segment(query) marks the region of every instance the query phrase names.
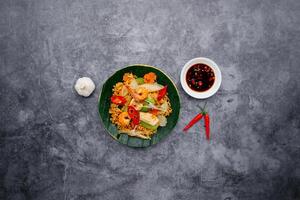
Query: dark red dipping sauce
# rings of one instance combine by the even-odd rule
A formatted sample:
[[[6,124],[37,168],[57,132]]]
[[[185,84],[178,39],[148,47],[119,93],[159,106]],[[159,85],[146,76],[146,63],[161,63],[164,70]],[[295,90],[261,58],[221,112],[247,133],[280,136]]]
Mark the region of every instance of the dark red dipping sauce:
[[[205,64],[199,63],[200,64],[195,64],[188,69],[186,76],[186,81],[188,85],[191,89],[196,91],[199,92],[203,92],[211,88],[214,83],[215,79],[215,76],[213,70],[209,66]]]

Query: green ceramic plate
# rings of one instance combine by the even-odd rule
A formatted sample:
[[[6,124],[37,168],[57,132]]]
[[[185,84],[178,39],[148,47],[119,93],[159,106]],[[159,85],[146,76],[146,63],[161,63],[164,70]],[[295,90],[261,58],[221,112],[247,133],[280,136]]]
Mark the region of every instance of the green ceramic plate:
[[[110,77],[107,80],[103,85],[101,93],[99,98],[98,105],[98,110],[104,126],[110,135],[115,139],[121,143],[127,145],[131,147],[147,147],[153,145],[157,143],[170,134],[172,130],[175,126],[178,120],[180,109],[180,101],[178,91],[175,85],[170,78],[170,77],[160,70],[152,66],[138,64],[136,65],[129,66],[117,71]],[[173,111],[169,117],[167,117],[168,122],[165,127],[159,127],[156,134],[152,136],[151,140],[147,140],[135,137],[132,137],[125,134],[120,134],[117,129],[115,125],[111,123],[110,118],[109,110],[110,104],[110,98],[112,95],[112,89],[114,85],[118,82],[122,81],[122,78],[125,72],[131,72],[141,78],[145,74],[151,72],[156,73],[157,77],[157,82],[163,85],[168,85],[168,95],[170,99]]]

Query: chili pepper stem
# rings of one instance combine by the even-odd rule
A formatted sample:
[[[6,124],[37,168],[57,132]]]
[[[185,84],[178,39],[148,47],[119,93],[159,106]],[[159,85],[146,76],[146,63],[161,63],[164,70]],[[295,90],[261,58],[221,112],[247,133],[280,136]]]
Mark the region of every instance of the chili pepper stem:
[[[207,112],[205,110],[207,103],[208,102],[205,102],[204,107],[202,107],[199,105],[196,106],[199,108],[200,108],[202,114],[205,115]]]
[[[206,101],[205,104],[203,108],[203,110],[205,110],[207,103]]]

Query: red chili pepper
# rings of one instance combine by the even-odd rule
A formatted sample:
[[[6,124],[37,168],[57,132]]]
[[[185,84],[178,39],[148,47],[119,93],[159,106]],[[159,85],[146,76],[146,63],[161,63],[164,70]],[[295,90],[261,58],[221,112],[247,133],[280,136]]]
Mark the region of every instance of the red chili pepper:
[[[206,133],[206,139],[209,140],[210,138],[210,118],[207,112],[204,116],[205,127]]]
[[[151,109],[150,113],[154,115],[158,115],[159,110],[157,109]]]
[[[111,97],[111,102],[118,105],[124,105],[125,104],[127,100],[124,98],[126,97],[114,95]]]
[[[134,125],[138,125],[140,122],[140,116],[138,111],[132,106],[128,106],[128,113],[130,118],[131,118]]]
[[[160,91],[159,89],[158,94],[157,99],[160,100],[166,95],[167,91],[167,86],[164,86]]]
[[[183,131],[186,131],[194,125],[194,124],[202,119],[203,115],[204,114],[200,113],[194,117],[189,123],[186,127],[184,127]]]

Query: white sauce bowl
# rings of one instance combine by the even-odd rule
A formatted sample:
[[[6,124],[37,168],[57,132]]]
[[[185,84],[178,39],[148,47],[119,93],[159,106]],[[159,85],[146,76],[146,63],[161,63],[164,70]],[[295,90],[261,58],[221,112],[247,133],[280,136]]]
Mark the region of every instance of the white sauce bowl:
[[[181,84],[185,92],[191,96],[198,99],[204,99],[210,97],[216,93],[220,87],[222,79],[221,72],[217,64],[213,61],[207,58],[203,57],[197,57],[199,58],[195,58],[187,62],[182,69],[180,77]],[[203,92],[199,92],[191,89],[188,85],[186,79],[186,75],[189,68],[196,64],[200,64],[198,63],[202,64],[200,63],[207,65],[214,71],[215,79],[215,80],[211,88]]]

